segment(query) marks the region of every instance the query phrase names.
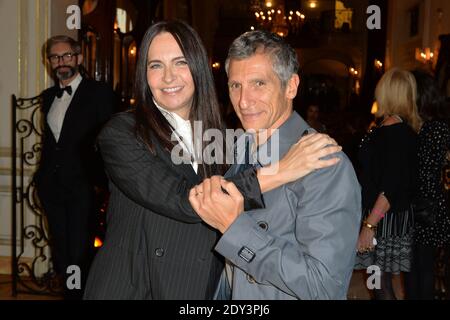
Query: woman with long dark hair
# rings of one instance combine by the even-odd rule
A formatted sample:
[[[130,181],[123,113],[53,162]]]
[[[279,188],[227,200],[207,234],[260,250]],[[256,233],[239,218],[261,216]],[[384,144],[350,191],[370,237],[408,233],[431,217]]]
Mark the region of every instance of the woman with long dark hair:
[[[436,204],[433,213],[434,219],[428,224],[420,220],[415,223],[412,270],[406,279],[406,293],[408,299],[417,300],[433,300],[435,296],[435,279],[434,274],[436,253],[438,248],[448,249],[450,245],[450,219],[449,206],[445,193],[442,175],[444,166],[447,161],[447,157],[450,147],[450,126],[449,107],[446,103],[445,98],[441,93],[434,78],[425,71],[416,70],[412,72],[416,80],[417,86],[417,104],[419,113],[424,122],[420,130],[418,138],[418,157],[419,161],[418,182],[418,197]]]
[[[207,177],[224,174],[227,168],[219,139],[212,142],[203,142],[203,137],[207,130],[223,130],[212,75],[205,50],[197,33],[185,23],[173,21],[156,23],[147,30],[141,45],[136,76],[137,107],[133,111],[118,114],[103,129],[98,139],[110,183],[111,193],[107,217],[107,229],[104,244],[97,255],[90,272],[85,295],[85,299],[212,299],[223,267],[223,260],[212,252],[218,234],[202,222],[191,206],[188,199],[189,191]],[[318,159],[342,149],[336,146],[323,147],[334,143],[328,136],[313,134],[299,141],[279,163],[281,169],[277,175],[266,176],[251,168],[230,179],[246,198],[246,208],[263,208],[261,193],[303,176],[315,169],[336,164],[337,159],[325,160]],[[202,156],[211,145],[216,147],[210,158],[205,160]],[[198,121],[203,126],[199,135],[195,128]]]

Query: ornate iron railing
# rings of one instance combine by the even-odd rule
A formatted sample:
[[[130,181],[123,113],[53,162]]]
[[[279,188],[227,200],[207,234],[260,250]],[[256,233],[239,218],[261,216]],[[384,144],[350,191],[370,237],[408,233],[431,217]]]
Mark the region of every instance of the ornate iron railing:
[[[38,199],[32,175],[39,164],[41,147],[42,126],[40,117],[42,101],[42,96],[37,96],[29,99],[17,98],[13,94],[12,99],[12,233],[12,274],[13,278],[12,289],[12,295],[15,296],[19,293],[55,295],[61,293],[61,284],[53,271],[50,254],[50,247],[46,219]],[[29,248],[35,252],[31,258],[24,256],[26,248],[26,243],[30,243]],[[28,216],[34,218],[34,222],[26,222]]]

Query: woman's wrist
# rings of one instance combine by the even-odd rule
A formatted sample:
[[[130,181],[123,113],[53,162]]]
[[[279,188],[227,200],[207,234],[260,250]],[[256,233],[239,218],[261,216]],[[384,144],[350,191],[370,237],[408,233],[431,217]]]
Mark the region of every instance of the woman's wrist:
[[[263,193],[270,191],[277,188],[286,183],[289,182],[286,177],[283,169],[279,166],[280,162],[273,164],[266,167],[262,167],[257,169],[257,176],[261,191]]]
[[[375,235],[377,231],[377,225],[375,224],[370,223],[366,220],[365,219],[362,223],[362,225],[363,227],[372,231]]]
[[[373,208],[370,212],[370,213],[366,219],[366,223],[367,221],[368,223],[376,226],[383,218],[384,220],[385,214],[382,210],[377,208]]]
[[[271,170],[266,173],[274,175],[274,180],[281,185],[291,182],[289,179],[289,175],[288,175],[284,159],[281,159],[280,161],[270,165],[269,168]]]
[[[385,213],[381,210],[377,208],[373,208],[371,211],[371,213],[375,215],[380,220],[384,218],[385,217]]]

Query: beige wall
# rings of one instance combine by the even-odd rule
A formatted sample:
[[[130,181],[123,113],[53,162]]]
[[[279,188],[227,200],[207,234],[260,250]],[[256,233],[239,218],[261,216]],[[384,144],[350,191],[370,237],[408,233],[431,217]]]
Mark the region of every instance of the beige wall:
[[[396,0],[390,2],[388,24],[387,58],[386,63],[387,68],[396,67],[411,69],[418,67],[425,67],[425,65],[415,59],[415,48],[425,48],[429,47],[433,50],[436,58],[439,50],[439,43],[438,38],[440,34],[446,34],[450,33],[450,1],[446,0]],[[416,5],[420,5],[419,32],[417,36],[413,37],[409,37],[409,18],[408,11]]]
[[[0,54],[2,63],[0,65],[0,106],[1,110],[0,125],[0,222],[0,256],[10,254],[10,213],[10,201],[11,197],[10,188],[10,152],[10,113],[10,93],[17,92],[18,82],[18,64],[17,62],[18,48],[17,40],[18,36],[18,22],[10,17],[18,17],[18,6],[16,1],[10,0],[4,0],[0,2],[0,40],[3,45]],[[0,258],[0,272],[9,268],[8,260]],[[11,39],[17,39],[12,42]]]

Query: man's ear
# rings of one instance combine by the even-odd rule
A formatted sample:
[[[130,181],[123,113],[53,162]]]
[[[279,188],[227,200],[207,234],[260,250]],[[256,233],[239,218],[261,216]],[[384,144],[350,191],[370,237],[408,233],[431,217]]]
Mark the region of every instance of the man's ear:
[[[298,87],[300,83],[300,79],[298,75],[299,74],[294,74],[290,79],[287,84],[286,89],[286,98],[290,99],[294,99],[296,96],[298,91]]]
[[[83,61],[83,56],[84,55],[80,54],[78,55],[77,56],[77,65],[81,65]]]

